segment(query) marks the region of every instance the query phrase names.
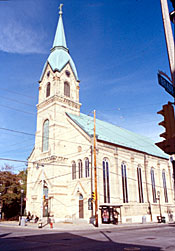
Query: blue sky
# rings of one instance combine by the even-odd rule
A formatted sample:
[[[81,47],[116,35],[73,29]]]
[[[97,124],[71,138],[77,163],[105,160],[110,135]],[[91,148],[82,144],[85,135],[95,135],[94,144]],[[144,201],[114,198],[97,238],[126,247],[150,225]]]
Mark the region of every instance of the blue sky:
[[[164,35],[160,4],[160,0],[88,0],[84,1],[80,0],[28,0],[14,0],[12,1],[0,1],[0,79],[1,83],[0,88],[0,127],[16,131],[22,131],[32,135],[25,135],[15,132],[0,129],[1,140],[0,145],[0,158],[26,160],[34,146],[34,136],[36,128],[36,106],[38,98],[38,81],[52,46],[58,19],[58,5],[63,2],[63,19],[67,43],[71,55],[76,65],[80,81],[80,102],[82,103],[81,112],[88,114],[95,109],[97,113],[97,118],[107,121],[140,134],[150,137],[156,142],[160,141],[159,134],[164,130],[157,124],[163,119],[157,113],[166,102],[174,100],[157,82],[157,71],[162,70],[169,75],[169,66]],[[26,166],[21,162],[0,161],[1,165],[6,164],[13,165],[18,170]],[[169,0],[169,9],[173,9]]]

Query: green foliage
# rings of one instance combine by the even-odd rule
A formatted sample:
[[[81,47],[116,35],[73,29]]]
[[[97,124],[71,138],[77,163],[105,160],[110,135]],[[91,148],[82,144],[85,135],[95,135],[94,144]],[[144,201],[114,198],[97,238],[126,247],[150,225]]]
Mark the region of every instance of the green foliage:
[[[21,171],[17,174],[15,174],[10,170],[13,170],[13,167],[6,166],[3,168],[1,168],[0,173],[0,194],[1,192],[0,200],[1,198],[2,215],[4,215],[4,218],[7,219],[20,215],[21,203],[21,194],[22,196],[23,206],[22,210],[24,213],[25,203],[24,199],[26,196],[26,185],[27,175],[26,171]],[[23,190],[23,193],[20,192]]]

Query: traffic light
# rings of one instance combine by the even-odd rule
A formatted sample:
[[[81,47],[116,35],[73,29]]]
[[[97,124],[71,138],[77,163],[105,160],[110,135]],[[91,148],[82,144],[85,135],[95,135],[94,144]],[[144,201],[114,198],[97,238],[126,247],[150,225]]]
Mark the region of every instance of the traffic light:
[[[92,192],[92,200],[95,201],[96,199],[96,197],[95,192]]]
[[[160,125],[164,127],[165,127],[165,132],[161,134],[160,133],[160,137],[164,137],[165,139],[169,139],[173,137],[174,135],[175,137],[175,123],[174,110],[172,105],[171,102],[167,102],[169,103],[165,105],[163,105],[163,109],[160,111],[156,113],[158,114],[162,114],[160,115],[164,116],[164,120],[158,124]]]
[[[168,104],[164,105],[162,110],[156,113],[163,115],[164,119],[163,121],[158,124],[162,126],[165,128],[165,132],[161,134],[160,133],[160,137],[164,137],[165,139],[164,141],[156,143],[157,146],[162,149],[165,153],[170,154],[174,154],[175,152],[175,124],[174,109],[171,103],[172,102],[168,102]]]

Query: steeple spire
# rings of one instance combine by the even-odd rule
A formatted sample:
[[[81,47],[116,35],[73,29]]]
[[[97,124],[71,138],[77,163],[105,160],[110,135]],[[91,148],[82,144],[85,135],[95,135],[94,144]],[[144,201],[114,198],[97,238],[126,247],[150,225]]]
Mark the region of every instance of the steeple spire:
[[[63,4],[60,4],[59,9],[60,9],[59,14],[59,16],[60,14],[59,19],[56,32],[53,44],[53,48],[51,49],[54,49],[56,47],[64,47],[64,49],[68,50],[67,46],[66,41],[64,30],[63,22],[62,17],[63,11],[62,13],[62,8]]]
[[[51,48],[50,54],[44,67],[41,75],[40,82],[42,78],[48,63],[51,67],[53,71],[57,71],[56,70],[60,72],[65,66],[65,65],[69,63],[75,76],[76,80],[78,80],[78,77],[76,68],[74,63],[69,53],[69,51],[67,47],[63,24],[62,15],[63,14],[62,9],[63,4],[60,4],[59,9],[59,18],[57,27],[54,40],[52,50]]]

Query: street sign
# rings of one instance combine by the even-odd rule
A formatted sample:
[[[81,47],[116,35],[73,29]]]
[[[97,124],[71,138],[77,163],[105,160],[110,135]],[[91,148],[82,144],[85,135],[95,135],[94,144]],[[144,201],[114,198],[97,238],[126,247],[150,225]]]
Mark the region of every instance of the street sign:
[[[175,98],[175,89],[172,84],[167,81],[159,72],[158,75],[158,81],[161,86],[171,95]]]

